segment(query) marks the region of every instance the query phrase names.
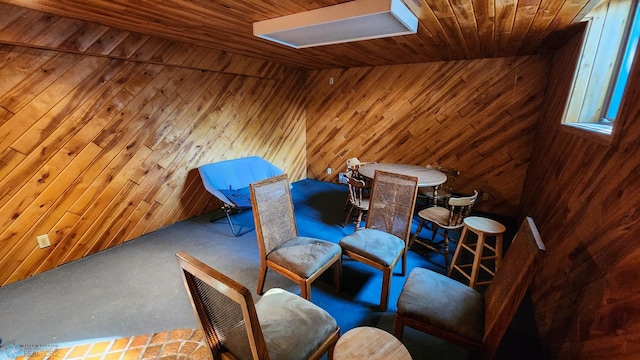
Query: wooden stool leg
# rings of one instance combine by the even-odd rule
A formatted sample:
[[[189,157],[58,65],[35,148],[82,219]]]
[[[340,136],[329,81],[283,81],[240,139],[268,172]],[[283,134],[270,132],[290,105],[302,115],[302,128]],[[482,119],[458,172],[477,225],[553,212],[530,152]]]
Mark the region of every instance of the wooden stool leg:
[[[465,226],[462,231],[452,260],[451,261],[447,274],[448,277],[451,277],[454,267],[454,266],[457,262],[462,248],[462,244],[464,243],[468,230],[469,229]]]
[[[496,251],[495,267],[495,271],[496,273],[501,263],[502,253],[503,234],[497,234],[496,237],[496,243],[495,247]]]
[[[469,287],[474,288],[477,278],[483,251],[484,247],[485,235],[484,233],[480,233],[477,240],[472,268],[471,277]]]

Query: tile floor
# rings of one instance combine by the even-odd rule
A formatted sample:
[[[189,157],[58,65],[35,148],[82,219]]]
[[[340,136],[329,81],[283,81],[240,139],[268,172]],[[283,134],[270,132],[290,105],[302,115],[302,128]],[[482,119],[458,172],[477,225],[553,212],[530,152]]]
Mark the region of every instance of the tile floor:
[[[22,360],[65,360],[70,359],[113,360],[146,359],[183,360],[191,359],[196,360],[208,360],[212,358],[201,330],[197,329],[180,329],[151,334],[141,335],[101,342],[82,344],[71,347],[45,351],[31,351],[24,349],[25,354],[16,358]]]

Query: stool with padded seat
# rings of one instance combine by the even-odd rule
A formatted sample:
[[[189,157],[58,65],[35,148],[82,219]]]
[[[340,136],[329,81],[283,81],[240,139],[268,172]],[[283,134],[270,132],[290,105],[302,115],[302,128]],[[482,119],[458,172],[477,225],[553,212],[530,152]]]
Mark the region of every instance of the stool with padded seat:
[[[494,220],[482,217],[474,216],[464,218],[464,227],[450,267],[447,275],[451,277],[456,270],[469,280],[469,287],[474,288],[479,285],[488,284],[492,280],[478,281],[479,272],[482,270],[493,277],[500,265],[502,253],[502,249],[503,235],[507,228],[504,225]],[[473,263],[460,264],[460,256],[463,251],[466,251],[473,255]],[[495,246],[491,246],[486,240],[491,236],[495,237]],[[484,263],[488,260],[494,260],[494,269],[490,268]],[[478,236],[474,244],[473,237],[469,233],[473,233]]]

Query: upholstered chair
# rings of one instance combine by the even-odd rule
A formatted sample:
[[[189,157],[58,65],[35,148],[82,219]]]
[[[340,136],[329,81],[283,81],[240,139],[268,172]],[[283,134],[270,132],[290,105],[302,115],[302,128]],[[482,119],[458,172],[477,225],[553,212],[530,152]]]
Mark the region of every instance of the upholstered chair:
[[[485,359],[492,359],[506,330],[509,325],[535,274],[545,252],[545,248],[533,220],[527,216],[512,242],[493,280],[483,293],[446,276],[425,268],[414,268],[408,276],[397,302],[397,313],[394,320],[393,333],[398,339],[402,339],[404,327],[408,326],[467,348],[479,354]]]
[[[383,278],[380,302],[380,311],[386,311],[388,305],[389,291],[393,270],[399,259],[402,259],[402,276],[406,271],[406,254],[416,198],[418,178],[414,177],[377,170],[375,173],[365,228],[344,237],[339,242],[344,254],[353,259],[383,271]]]
[[[311,300],[311,284],[326,270],[333,267],[333,276],[336,292],[340,292],[341,262],[341,247],[332,242],[310,237],[300,237],[298,233],[293,204],[287,174],[274,177],[253,183],[250,187],[257,241],[260,255],[261,269],[259,277],[257,290],[258,294],[262,294],[268,267],[297,283],[301,289],[301,296],[307,300]]]
[[[319,359],[327,352],[329,360],[333,358],[333,350],[340,335],[340,330],[334,318],[320,307],[294,294],[279,288],[270,289],[254,304],[251,294],[247,288],[188,254],[182,251],[176,254],[186,287],[196,316],[204,333],[214,359],[296,360]]]

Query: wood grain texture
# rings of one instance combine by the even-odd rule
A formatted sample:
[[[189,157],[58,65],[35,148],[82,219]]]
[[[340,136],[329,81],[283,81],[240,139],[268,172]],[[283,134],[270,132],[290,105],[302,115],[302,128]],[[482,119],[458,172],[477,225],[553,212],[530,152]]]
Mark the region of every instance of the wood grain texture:
[[[86,34],[75,43],[65,42],[66,46],[83,48],[95,36],[108,36],[121,39],[122,45],[108,47],[96,45],[101,51],[122,54],[127,54],[144,48],[143,54],[154,46],[145,37],[160,37],[275,62],[305,69],[322,69],[403,64],[470,59],[532,55],[548,51],[558,33],[583,17],[600,0],[455,0],[403,0],[419,20],[417,34],[304,49],[293,49],[254,37],[251,26],[254,22],[347,2],[347,0],[315,0],[311,1],[289,0],[220,0],[214,1],[194,0],[139,0],[135,1],[123,0],[0,0],[0,3],[12,4],[61,16],[89,21],[94,24],[79,27],[66,19],[46,18],[36,22],[42,25],[65,33],[82,32]],[[16,41],[32,36],[31,30],[15,35]],[[46,44],[62,43],[57,36],[44,39]],[[14,19],[24,24],[38,20],[31,18]],[[146,35],[131,37],[128,31]],[[116,28],[107,31],[104,26]]]
[[[627,359],[640,357],[640,304],[637,289],[640,284],[640,204],[640,141],[640,65],[637,61],[629,77],[628,90],[617,121],[622,128],[620,137],[611,144],[605,144],[576,132],[567,131],[560,125],[580,49],[582,33],[579,33],[554,56],[546,104],[536,142],[537,149],[529,167],[522,204],[524,214],[534,218],[549,251],[532,290],[538,328],[547,358],[557,359]]]
[[[280,78],[284,68],[276,63],[187,43],[125,30],[74,19],[0,3],[0,43],[33,47],[43,49],[52,49],[68,52],[88,54],[112,58],[143,61],[149,63],[163,64],[210,71],[268,78]]]
[[[12,7],[0,20],[14,19],[9,26],[0,26],[0,42],[18,40],[26,46],[0,45],[0,156],[0,284],[7,284],[110,247],[172,223],[201,214],[221,206],[204,188],[197,172],[197,166],[210,162],[250,155],[260,155],[285,170],[294,182],[305,175],[305,144],[304,73],[262,61],[127,32]],[[35,236],[49,233],[52,247],[38,249]]]
[[[343,70],[310,71],[308,79],[307,114],[307,149],[310,177],[336,182],[338,171],[345,171],[347,159],[356,156],[362,161],[395,162],[426,166],[432,164],[455,168],[461,172],[455,184],[457,190],[471,193],[474,189],[490,193],[489,201],[476,203],[479,209],[516,217],[529,161],[534,147],[535,130],[544,98],[548,65],[547,59],[540,57],[508,58],[444,62],[424,64],[358,68]],[[328,176],[325,170],[330,167],[336,171]],[[329,78],[334,78],[334,85],[329,84]]]

